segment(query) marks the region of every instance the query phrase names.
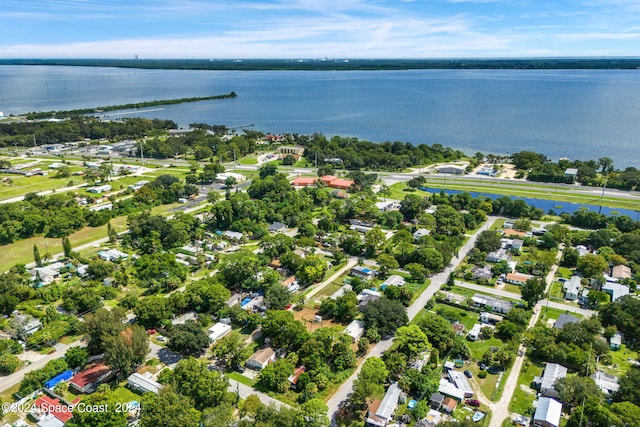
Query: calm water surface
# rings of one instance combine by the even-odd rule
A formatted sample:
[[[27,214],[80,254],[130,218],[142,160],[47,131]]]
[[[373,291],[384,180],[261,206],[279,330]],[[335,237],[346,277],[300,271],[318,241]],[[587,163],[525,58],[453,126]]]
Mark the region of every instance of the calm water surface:
[[[561,157],[586,160],[607,156],[613,158],[617,167],[640,166],[640,71],[598,70],[423,70],[401,71],[213,71],[145,70],[81,67],[22,66],[0,66],[0,109],[5,115],[37,111],[95,107],[153,100],[213,95],[235,91],[239,98],[166,106],[162,110],[123,116],[140,116],[172,119],[182,126],[197,122],[235,126],[254,123],[253,129],[269,132],[323,133],[327,135],[353,136],[374,141],[404,141],[414,143],[439,143],[471,153],[477,151],[506,154],[524,150],[533,150],[544,153],[555,160]]]

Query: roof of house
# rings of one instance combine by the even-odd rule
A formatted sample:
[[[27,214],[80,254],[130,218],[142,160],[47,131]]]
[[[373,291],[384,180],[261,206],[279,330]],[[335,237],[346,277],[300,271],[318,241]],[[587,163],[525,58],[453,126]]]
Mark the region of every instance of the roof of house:
[[[449,408],[451,411],[455,410],[456,407],[458,402],[454,399],[450,397],[446,397],[444,400],[442,405],[445,407]]]
[[[519,236],[523,237],[526,236],[526,232],[513,229],[504,229],[503,231],[503,235],[506,237],[515,236]]]
[[[39,427],[64,427],[65,423],[57,418],[53,413],[49,413],[43,417],[38,421],[36,425]],[[13,424],[16,425],[18,424]]]
[[[231,332],[231,326],[220,322],[217,322],[212,326],[208,329],[208,333],[209,337],[213,342],[223,337],[227,334]]]
[[[561,314],[556,321],[554,325],[555,330],[556,329],[562,329],[566,324],[573,323],[578,323],[579,321],[580,320],[576,317],[568,314]]]
[[[562,404],[554,399],[546,397],[541,397],[538,401],[535,413],[533,419],[535,421],[546,421],[552,425],[558,426],[560,421],[562,406]]]
[[[532,275],[516,272],[512,273],[508,273],[506,276],[506,280],[509,281],[525,282],[533,277]]]
[[[541,380],[541,389],[553,389],[555,383],[558,379],[566,377],[567,373],[567,368],[559,364],[555,363],[547,363]]]
[[[273,222],[273,223],[269,225],[268,229],[270,230],[268,231],[278,231],[286,228],[286,224],[279,222]]]
[[[446,396],[451,396],[461,401],[464,397],[464,391],[459,389],[452,383],[445,379],[441,379],[439,385],[438,391],[442,394]]]
[[[577,295],[579,291],[581,284],[581,277],[577,276],[572,276],[570,280],[564,283],[563,287],[567,293],[572,293]]]
[[[97,382],[100,378],[112,370],[104,362],[100,362],[81,372],[80,372],[71,378],[70,383],[75,385],[79,388],[83,388],[87,385]]]
[[[624,265],[617,265],[613,267],[611,276],[615,278],[631,278],[631,270],[628,266]]]
[[[578,168],[567,168],[564,173],[566,175],[574,176],[578,174]]]
[[[385,419],[389,419],[397,406],[398,400],[401,390],[398,386],[397,382],[393,382],[389,387],[378,409],[375,413],[378,416]]]
[[[405,280],[402,276],[396,275],[391,275],[384,281],[383,285],[392,286],[402,286],[405,284]]]
[[[424,228],[420,228],[414,232],[412,236],[413,236],[414,239],[418,239],[425,236],[429,236],[431,234],[431,230]]]
[[[52,398],[46,395],[44,395],[35,400],[34,405],[44,411],[47,412],[60,421],[66,423],[72,416],[72,410],[63,410],[63,405],[58,398]]]
[[[297,177],[292,181],[292,185],[297,186],[307,186],[316,184],[317,178],[313,177]]]
[[[282,284],[285,287],[287,287],[296,281],[296,276],[294,275],[285,279]]]
[[[158,393],[163,386],[163,385],[152,379],[151,375],[149,373],[145,374],[133,373],[128,378],[128,382],[133,385],[145,390],[149,392]]]
[[[354,320],[346,327],[345,332],[346,334],[352,337],[360,337],[364,331],[364,322],[360,320]]]
[[[340,179],[336,179],[332,181],[329,184],[330,187],[339,188],[348,188],[355,183],[351,180]]]
[[[256,351],[249,359],[249,360],[253,361],[262,365],[263,364],[269,360],[274,357],[275,353],[274,349],[270,347],[266,347]]]
[[[591,376],[594,380],[597,386],[607,395],[613,394],[619,390],[619,380],[617,376],[607,374],[601,371],[595,371]]]
[[[451,370],[447,373],[457,388],[465,392],[465,395],[473,395],[474,393],[473,389],[470,384],[468,380],[462,373],[458,371]]]
[[[602,290],[610,294],[611,296],[611,300],[614,301],[623,296],[629,294],[629,287],[615,282],[607,282],[602,286]]]
[[[338,179],[338,177],[333,175],[325,175],[321,177],[320,176],[320,180],[328,184],[329,183],[337,179]]]
[[[486,259],[489,260],[508,260],[509,258],[507,252],[503,247],[499,249],[491,252],[487,254]]]
[[[294,375],[289,376],[288,379],[291,384],[297,384],[298,379],[300,375],[306,371],[306,370],[305,366],[301,366],[297,368],[296,368],[293,374]]]

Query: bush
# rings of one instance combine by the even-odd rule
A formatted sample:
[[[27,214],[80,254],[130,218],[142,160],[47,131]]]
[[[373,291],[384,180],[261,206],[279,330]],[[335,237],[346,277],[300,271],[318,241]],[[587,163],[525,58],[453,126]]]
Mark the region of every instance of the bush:
[[[483,379],[487,377],[487,375],[488,375],[486,370],[482,370],[478,372],[477,377],[481,379]]]

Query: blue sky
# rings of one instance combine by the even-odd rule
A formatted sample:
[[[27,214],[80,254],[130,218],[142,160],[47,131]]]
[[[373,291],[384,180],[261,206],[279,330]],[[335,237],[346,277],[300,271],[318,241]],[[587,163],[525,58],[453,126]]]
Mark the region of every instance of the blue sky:
[[[251,0],[1,0],[0,5],[0,58],[133,58],[135,54],[145,58],[388,58],[507,57],[552,56],[640,56],[640,0]]]

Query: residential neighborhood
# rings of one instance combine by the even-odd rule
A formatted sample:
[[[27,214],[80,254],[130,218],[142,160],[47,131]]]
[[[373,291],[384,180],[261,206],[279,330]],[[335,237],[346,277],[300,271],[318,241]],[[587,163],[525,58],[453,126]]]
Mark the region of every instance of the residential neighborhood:
[[[510,424],[555,427],[574,425],[579,416],[595,420],[599,410],[612,420],[627,420],[638,382],[635,315],[638,274],[635,247],[638,222],[581,213],[559,216],[510,200],[471,197],[468,193],[431,193],[403,184],[400,191],[390,189],[385,176],[335,169],[328,160],[323,168],[303,173],[281,168],[286,155],[304,159],[306,148],[288,144],[251,170],[194,162],[175,175],[170,167],[150,175],[110,177],[114,167],[109,164],[106,178],[72,195],[30,196],[19,202],[24,210],[33,203],[81,217],[95,226],[78,224],[79,230],[102,227],[102,234],[84,244],[71,245],[69,232],[54,239],[62,242],[62,253],[49,253],[53,238],[36,237],[29,250],[30,260],[3,273],[2,371],[8,382],[0,382],[3,402],[10,402],[2,421],[8,426],[80,426],[99,422],[79,410],[82,404],[121,403],[115,425],[146,426],[157,419],[188,420],[189,425],[278,425],[280,416],[298,420],[296,425],[436,426],[463,425],[501,426]],[[101,194],[117,192],[109,196],[110,209],[92,210]],[[180,402],[180,419],[168,412],[168,402]],[[458,165],[439,168],[440,173],[458,173]],[[596,219],[606,226],[590,228],[584,225]]]

